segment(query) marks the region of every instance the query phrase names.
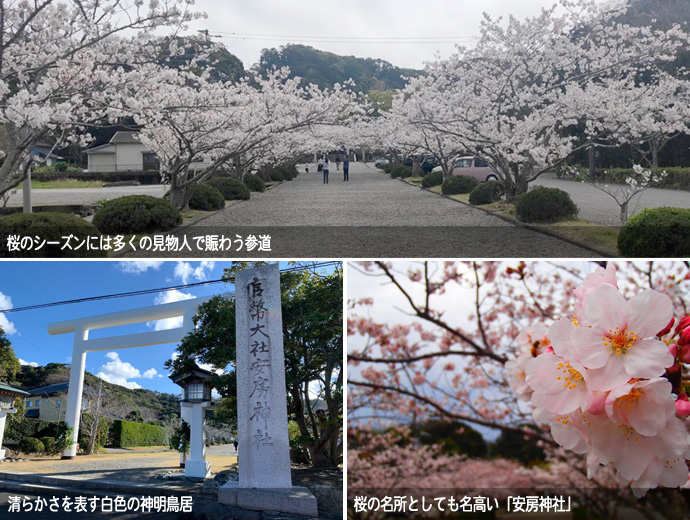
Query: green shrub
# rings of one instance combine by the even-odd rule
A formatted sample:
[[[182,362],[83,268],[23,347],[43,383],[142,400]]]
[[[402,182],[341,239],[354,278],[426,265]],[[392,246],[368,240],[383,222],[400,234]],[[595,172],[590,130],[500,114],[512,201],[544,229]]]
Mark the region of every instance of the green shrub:
[[[250,190],[242,181],[229,177],[216,177],[209,180],[206,184],[215,188],[221,192],[226,200],[248,200],[250,197]]]
[[[404,179],[404,178],[408,178],[412,176],[413,172],[413,169],[409,167],[403,167],[403,168],[400,173],[400,177]]]
[[[443,182],[442,187],[442,193],[445,195],[464,194],[469,193],[477,186],[478,182],[475,178],[467,176],[453,176]]]
[[[384,172],[385,173],[389,174],[391,173],[393,168],[396,165],[388,163],[390,164],[387,164],[383,165],[382,169]]]
[[[524,222],[554,222],[574,217],[578,214],[578,209],[567,192],[556,188],[537,187],[532,190],[524,194],[517,200],[516,207],[516,214],[518,219]]]
[[[265,192],[265,182],[259,176],[249,173],[244,175],[243,181],[246,186],[253,192]]]
[[[126,234],[147,232],[164,231],[170,230],[181,223],[182,218],[178,210],[171,205],[168,200],[144,195],[132,195],[115,199],[108,202],[94,215],[93,224],[102,232],[108,234]]]
[[[207,184],[198,184],[191,187],[191,195],[189,201],[189,208],[204,211],[213,211],[221,209],[225,206],[225,200],[223,195],[219,190],[212,186]]]
[[[504,194],[504,189],[503,184],[499,181],[488,181],[479,184],[470,192],[469,202],[473,205],[478,205],[489,204],[501,200]]]
[[[295,165],[280,165],[275,168],[282,173],[284,180],[290,181],[296,177],[299,173]]]
[[[0,217],[0,257],[102,257],[107,256],[107,251],[90,248],[87,243],[99,244],[100,233],[93,225],[74,215],[63,213],[41,212],[28,214],[16,214]],[[18,251],[10,251],[8,245],[8,236],[27,237],[39,237],[47,242],[41,247],[41,243],[33,242],[31,249],[23,248]],[[71,236],[75,237],[69,240],[62,238]],[[71,246],[63,248],[66,243]],[[58,242],[52,245],[48,242]]]
[[[58,423],[49,421],[23,417],[15,417],[19,414],[13,414],[8,417],[5,430],[5,439],[17,442],[23,438],[28,437],[33,437],[38,438],[46,436],[50,436],[54,437],[58,431]],[[63,425],[65,423],[60,421],[59,425]]]
[[[32,178],[36,175],[55,173],[55,170],[51,167],[44,165],[32,169]]]
[[[57,162],[53,167],[56,172],[66,172],[69,165],[67,162],[60,161],[62,162]]]
[[[396,178],[398,178],[402,176],[402,174],[406,168],[405,166],[401,165],[394,165],[392,169],[391,170],[391,177]]]
[[[273,169],[270,174],[271,181],[276,182],[282,182],[285,180],[283,174],[280,170],[274,169]]]
[[[170,441],[166,429],[162,427],[153,425],[121,420],[114,420],[111,429],[113,437],[113,444],[118,447],[153,446],[164,446],[169,445]]]
[[[432,172],[423,177],[422,183],[422,187],[426,188],[430,188],[434,186],[438,186],[442,185],[444,180],[442,171],[438,171],[436,172]]]
[[[646,209],[631,218],[621,231],[618,238],[618,248],[625,257],[690,257],[690,209],[664,207],[653,209]]]
[[[41,437],[39,440],[43,443],[45,450],[44,450],[46,454],[51,455],[56,453],[55,439],[52,437]]]
[[[35,453],[45,453],[45,446],[38,438],[29,437],[20,440],[18,445],[20,450],[24,453],[28,454]]]

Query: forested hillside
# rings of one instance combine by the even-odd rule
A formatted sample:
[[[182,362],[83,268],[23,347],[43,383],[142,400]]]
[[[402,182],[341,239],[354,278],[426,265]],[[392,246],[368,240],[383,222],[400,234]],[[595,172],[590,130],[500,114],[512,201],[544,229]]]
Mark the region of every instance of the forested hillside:
[[[405,81],[402,77],[417,76],[421,71],[399,68],[382,59],[364,58],[359,58],[352,56],[340,56],[336,54],[315,49],[309,46],[290,44],[276,49],[263,49],[258,66],[262,74],[274,67],[289,67],[293,76],[298,76],[304,79],[305,83],[316,83],[320,88],[331,87],[336,83],[342,83],[350,78],[354,80],[358,89],[366,93],[372,90],[386,90],[403,88]]]
[[[163,423],[179,415],[178,395],[157,392],[145,389],[130,389],[104,381],[86,371],[85,378],[85,384],[87,395],[92,399],[96,398],[99,385],[102,381],[102,397],[103,413],[113,418],[124,419],[133,411],[135,418],[138,414],[144,422],[150,422],[159,421]],[[45,366],[34,367],[28,366],[22,366],[21,372],[17,377],[18,386],[28,390],[69,381],[70,366],[58,363],[50,363]],[[140,413],[136,414],[137,409]]]

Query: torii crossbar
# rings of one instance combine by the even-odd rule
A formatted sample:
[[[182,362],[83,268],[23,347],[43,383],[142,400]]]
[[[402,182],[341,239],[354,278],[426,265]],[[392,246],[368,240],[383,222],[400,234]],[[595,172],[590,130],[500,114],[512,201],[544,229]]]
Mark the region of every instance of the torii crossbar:
[[[87,352],[119,349],[173,343],[180,341],[184,336],[194,330],[193,318],[197,311],[198,306],[212,298],[212,295],[188,300],[98,315],[51,323],[46,328],[51,335],[75,333],[69,384],[67,408],[65,419],[67,426],[73,428],[71,446],[64,451],[62,459],[73,459],[76,455],[82,400],[86,354]],[[89,330],[99,329],[179,317],[182,317],[182,326],[170,329],[93,339],[88,339]]]

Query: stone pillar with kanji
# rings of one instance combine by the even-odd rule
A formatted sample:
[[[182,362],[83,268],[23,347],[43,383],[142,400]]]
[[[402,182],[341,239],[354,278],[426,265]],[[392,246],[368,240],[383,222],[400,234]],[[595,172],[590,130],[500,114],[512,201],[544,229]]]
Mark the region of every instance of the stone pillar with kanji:
[[[238,272],[235,281],[236,313],[236,360],[239,482],[229,482],[219,490],[219,502],[255,510],[270,510],[314,516],[318,514],[316,500],[308,489],[292,486],[288,426],[280,282],[279,264],[270,264]]]

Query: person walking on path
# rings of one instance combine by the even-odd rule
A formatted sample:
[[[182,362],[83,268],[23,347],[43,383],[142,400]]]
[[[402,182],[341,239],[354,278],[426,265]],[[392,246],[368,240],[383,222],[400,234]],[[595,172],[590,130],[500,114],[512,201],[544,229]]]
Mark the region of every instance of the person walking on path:
[[[340,159],[339,155],[336,155],[336,160],[335,158],[337,169],[338,170],[339,170],[340,164]]]
[[[329,163],[328,158],[326,158],[323,163],[323,181],[326,185],[328,183],[329,169]]]
[[[343,165],[344,181],[349,181],[349,159],[346,155],[343,162]]]

